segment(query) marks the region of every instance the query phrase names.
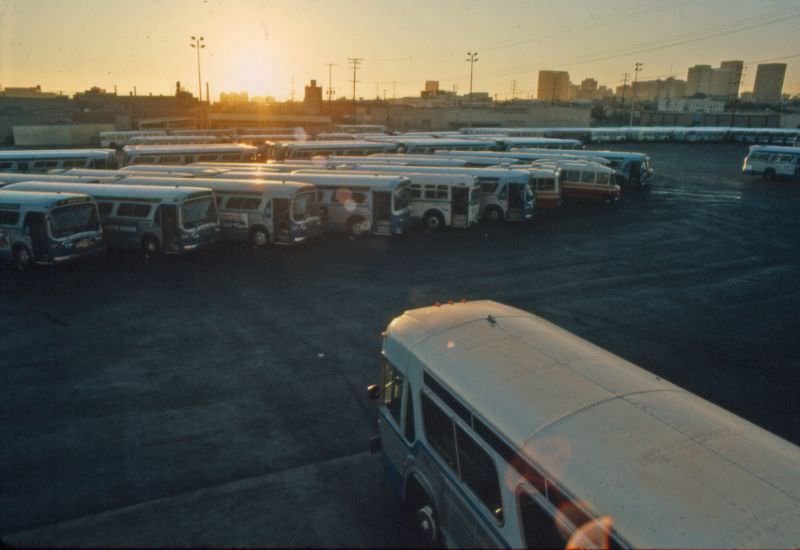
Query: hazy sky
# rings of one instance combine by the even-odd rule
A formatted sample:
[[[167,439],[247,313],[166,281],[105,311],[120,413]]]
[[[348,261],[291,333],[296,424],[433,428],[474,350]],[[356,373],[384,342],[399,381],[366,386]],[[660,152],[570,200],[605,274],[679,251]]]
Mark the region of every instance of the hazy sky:
[[[609,86],[620,85],[624,71],[632,71],[634,62],[645,62],[639,79],[674,76],[685,79],[688,66],[702,63],[717,66],[722,59],[742,59],[747,63],[772,60],[788,63],[785,92],[800,93],[800,3],[796,0],[585,0],[0,0],[0,86],[29,86],[41,84],[44,89],[72,93],[96,85],[125,95],[136,86],[139,93],[173,93],[176,80],[197,94],[196,52],[189,46],[191,34],[203,34],[207,45],[201,56],[203,82],[209,81],[214,98],[222,91],[241,91],[284,99],[291,95],[293,74],[297,100],[302,98],[304,84],[313,77],[327,87],[328,70],[324,63],[333,63],[333,86],[337,95],[352,95],[347,57],[362,57],[357,96],[366,97],[378,95],[417,95],[426,80],[439,80],[442,88],[468,92],[469,74],[466,51],[477,51],[474,91],[488,91],[502,99],[510,96],[514,79],[518,98],[535,94],[538,69],[567,69],[574,84],[590,76]],[[742,91],[751,90],[756,64],[746,67]]]

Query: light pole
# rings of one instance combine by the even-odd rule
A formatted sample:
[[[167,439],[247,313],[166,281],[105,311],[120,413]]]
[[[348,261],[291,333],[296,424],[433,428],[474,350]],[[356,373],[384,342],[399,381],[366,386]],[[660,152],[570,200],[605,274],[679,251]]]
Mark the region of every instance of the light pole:
[[[198,39],[194,36],[191,36],[192,43],[189,45],[197,50],[197,60],[198,82],[198,98],[201,103],[202,101],[202,89],[200,63],[200,49],[205,48],[204,37],[200,36]]]
[[[635,62],[634,80],[632,86],[631,107],[629,121],[629,127],[631,127],[633,122],[634,110],[636,95],[636,84],[638,80],[638,72],[642,71],[643,63],[641,62]]]
[[[470,100],[473,92],[473,69],[474,63],[478,61],[478,52],[467,52],[467,57],[466,61],[470,63],[470,85],[469,90]]]

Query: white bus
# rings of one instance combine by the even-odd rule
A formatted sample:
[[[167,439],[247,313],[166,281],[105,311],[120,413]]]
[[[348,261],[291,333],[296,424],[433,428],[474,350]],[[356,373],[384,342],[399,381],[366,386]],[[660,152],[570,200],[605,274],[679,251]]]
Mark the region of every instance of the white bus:
[[[410,182],[411,217],[416,221],[421,221],[428,230],[437,230],[445,227],[466,228],[478,222],[480,210],[480,185],[476,177],[466,174],[455,175],[415,173],[411,171],[403,174]],[[330,174],[330,171],[299,170],[297,174],[315,173],[320,174]],[[357,174],[364,175],[363,171]]]
[[[522,137],[494,136],[492,137],[482,137],[476,139],[484,139],[494,141],[497,145],[495,150],[502,151],[508,151],[514,148],[527,148],[531,147],[562,150],[583,149],[583,144],[580,140],[574,139],[544,138],[546,137]]]
[[[33,192],[20,190],[2,189],[0,193],[0,263],[11,263],[20,271],[24,271],[33,264],[57,264],[105,252],[105,243],[96,203],[86,194],[55,192]]]
[[[262,175],[267,182],[285,179],[308,183],[316,186],[323,230],[331,232],[344,233],[356,239],[366,234],[389,236],[401,235],[407,232],[411,216],[410,191],[410,182],[408,178],[395,175],[342,174],[334,171],[324,173],[312,171],[296,171],[289,174],[279,173]]]
[[[107,242],[110,248],[141,250],[147,259],[163,254],[182,254],[206,247],[219,239],[220,230],[214,194],[210,189],[194,187],[183,187],[157,188],[138,185],[58,182],[46,183],[29,182],[12,184],[4,188],[25,191],[65,192],[89,195],[96,201]]]
[[[131,139],[146,136],[165,136],[168,134],[163,130],[135,130],[131,131],[103,131],[99,132],[99,136],[100,146],[104,148],[112,148],[117,149],[129,144]]]
[[[242,144],[188,144],[186,145],[128,145],[123,148],[123,165],[140,164],[161,164],[182,165],[200,161],[222,161],[241,162],[256,161],[258,157],[258,147]]]
[[[245,179],[202,178],[180,179],[150,173],[147,177],[133,176],[122,181],[127,184],[161,186],[197,186],[213,190],[216,195],[220,221],[224,237],[231,240],[246,241],[255,247],[264,248],[272,244],[288,245],[300,243],[320,233],[320,220],[314,186],[293,180],[287,177],[280,181],[264,181]]]
[[[0,173],[0,188],[13,183],[33,181],[46,182],[54,182],[56,181],[82,183],[100,183],[113,181],[115,178],[109,175],[97,176],[81,176],[61,174],[54,174],[4,173]],[[115,171],[107,171],[112,173]]]
[[[158,135],[156,136],[137,136],[131,137],[128,141],[128,145],[168,145],[191,144],[210,144],[222,142],[226,138],[221,138],[217,136],[209,135]]]
[[[608,161],[608,165],[616,171],[616,178],[618,183],[623,186],[643,187],[650,184],[653,172],[649,156],[642,153],[613,151],[583,150],[570,150],[569,155],[582,158],[591,157],[599,157]],[[521,160],[531,161],[543,158],[541,154],[552,154],[553,150],[541,149],[512,149],[509,154],[514,155]]]
[[[758,175],[767,180],[777,180],[800,181],[800,147],[774,146],[751,146],[742,166],[742,173],[749,175]]]
[[[460,151],[487,151],[493,149],[497,144],[493,141],[474,139],[436,138],[414,138],[412,139],[400,137],[392,137],[390,140],[398,146],[398,152],[409,154],[429,154],[439,150]]]
[[[479,216],[481,220],[492,223],[503,221],[525,222],[533,218],[535,198],[530,181],[530,173],[502,168],[493,169],[464,167],[441,167],[398,165],[379,165],[365,164],[363,165],[337,165],[336,170],[366,172],[377,174],[389,173],[403,175],[414,173],[421,174],[465,174],[475,176],[481,187],[480,201],[481,207]]]
[[[116,153],[113,149],[73,149],[13,150],[0,150],[0,172],[33,172],[44,173],[52,169],[63,168],[117,168]]]
[[[358,156],[348,157],[332,155],[324,158],[325,164],[346,164],[350,163],[367,164],[395,164],[421,166],[466,166],[465,160],[454,158],[441,158],[426,154],[395,154],[379,155],[373,154],[368,156]],[[313,159],[321,161],[324,159]]]
[[[375,153],[394,153],[398,147],[395,143],[355,140],[337,141],[276,142],[266,142],[266,158],[276,160],[285,160],[308,159],[318,156],[338,155],[343,156],[360,156]]]
[[[413,309],[392,320],[383,336],[382,384],[369,387],[371,397],[381,397],[378,412],[379,439],[372,439],[372,452],[381,450],[389,482],[407,506],[426,545],[469,547],[554,548],[796,548],[800,535],[800,448],[697,396],[534,315],[490,300]]]

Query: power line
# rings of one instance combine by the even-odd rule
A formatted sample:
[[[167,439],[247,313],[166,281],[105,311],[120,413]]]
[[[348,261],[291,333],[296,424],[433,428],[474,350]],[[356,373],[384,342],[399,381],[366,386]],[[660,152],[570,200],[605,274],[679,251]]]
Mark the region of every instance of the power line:
[[[356,100],[357,102],[356,94],[357,72],[364,58],[348,58],[349,67],[353,69],[353,76],[352,80],[353,90],[353,122],[355,122],[356,108]]]

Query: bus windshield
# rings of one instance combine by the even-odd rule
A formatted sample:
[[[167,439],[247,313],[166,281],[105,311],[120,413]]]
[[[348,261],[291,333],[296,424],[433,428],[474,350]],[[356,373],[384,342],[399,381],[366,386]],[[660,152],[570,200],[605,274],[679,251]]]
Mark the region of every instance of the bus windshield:
[[[97,210],[94,204],[82,204],[61,207],[53,210],[50,214],[50,225],[51,233],[54,238],[61,238],[68,237],[75,234],[88,231],[97,231],[99,226]]]
[[[410,189],[408,185],[400,185],[394,192],[394,210],[400,210],[404,209],[408,207],[410,203]]]
[[[217,215],[216,204],[212,196],[196,199],[184,203],[181,209],[182,220],[182,224],[185,229],[193,228],[206,223],[212,223],[216,221]]]
[[[292,203],[292,219],[295,221],[303,221],[308,217],[313,215],[315,204],[315,192],[306,192],[296,195]]]

